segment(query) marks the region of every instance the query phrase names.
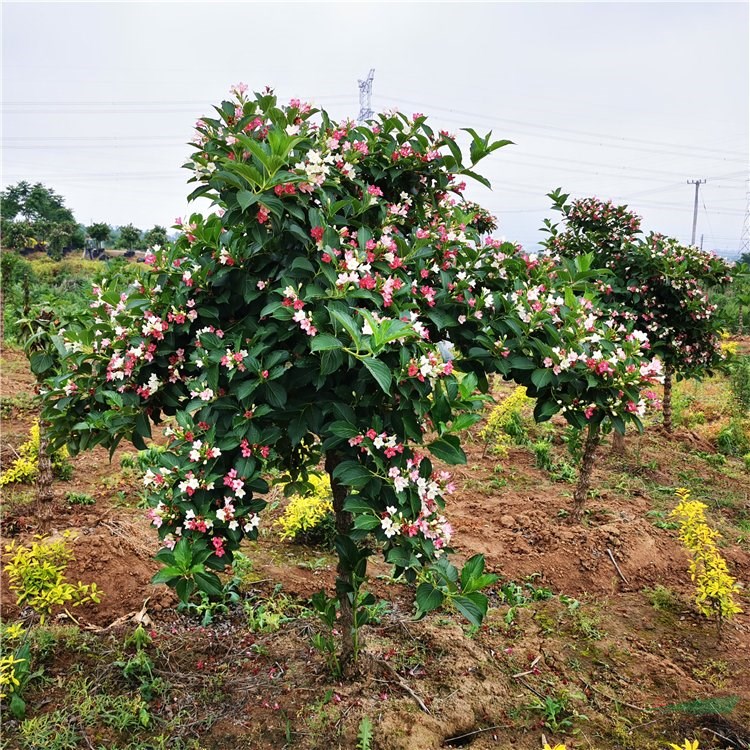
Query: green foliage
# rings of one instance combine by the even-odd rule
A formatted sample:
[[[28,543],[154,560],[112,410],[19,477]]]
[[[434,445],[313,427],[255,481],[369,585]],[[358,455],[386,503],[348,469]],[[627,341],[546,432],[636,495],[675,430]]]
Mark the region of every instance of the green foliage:
[[[728,265],[723,259],[694,247],[683,246],[676,240],[657,233],[640,238],[640,218],[623,205],[619,206],[593,198],[568,201],[568,196],[557,190],[549,195],[555,208],[564,216],[563,226],[546,221],[546,229],[551,236],[546,243],[549,250],[570,258],[593,253],[596,265],[606,270],[597,282],[603,304],[617,323],[629,318],[637,320],[638,334],[647,337],[652,351],[681,377],[702,376],[721,366],[723,361],[720,344],[721,321],[709,300],[708,289],[726,287],[731,281]]]
[[[89,506],[95,504],[95,498],[86,493],[76,492],[72,491],[66,493],[66,500],[69,505],[74,505]]]
[[[535,459],[535,463],[537,467],[550,472],[554,469],[551,451],[552,447],[550,442],[545,440],[534,442],[531,446]]]
[[[11,590],[16,594],[16,603],[19,607],[30,606],[39,616],[42,623],[55,609],[71,602],[74,607],[87,602],[99,603],[100,594],[95,583],[85,585],[81,583],[75,585],[65,581],[65,571],[73,555],[66,542],[70,535],[66,534],[65,538],[56,540],[40,538],[29,546],[20,545],[14,541],[5,546],[6,561],[3,566],[9,578]]]
[[[673,612],[678,610],[680,606],[678,597],[668,588],[658,583],[653,589],[649,588],[645,588],[643,592],[648,599],[652,607],[659,611],[669,611]]]
[[[357,750],[372,750],[373,732],[373,726],[369,717],[365,714],[362,718],[359,724],[357,737],[358,741],[357,746]]]
[[[498,579],[497,575],[484,572],[484,556],[480,554],[474,556],[467,560],[459,575],[458,570],[443,558],[424,574],[424,579],[417,588],[415,601],[418,619],[448,601],[474,626],[479,627],[487,611],[488,601],[486,595],[480,592],[495,583]]]
[[[733,400],[740,417],[745,417],[750,416],[750,356],[737,357],[732,363],[730,373],[730,383]]]
[[[732,418],[728,424],[721,428],[716,438],[718,450],[724,455],[735,456],[742,456],[750,451],[750,432],[747,419]]]
[[[553,732],[571,731],[574,727],[576,721],[587,720],[586,716],[578,712],[573,701],[582,701],[586,697],[581,693],[570,690],[561,690],[560,692],[542,697],[536,697],[529,707],[532,710],[541,714],[544,726]]]

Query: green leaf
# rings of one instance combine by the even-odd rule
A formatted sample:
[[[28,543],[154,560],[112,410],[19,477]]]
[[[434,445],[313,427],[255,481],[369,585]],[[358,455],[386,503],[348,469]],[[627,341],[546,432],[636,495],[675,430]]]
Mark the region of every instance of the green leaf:
[[[32,353],[29,360],[32,372],[36,375],[40,375],[52,368],[55,360],[50,354],[42,352]]]
[[[417,614],[420,618],[425,614],[441,606],[445,598],[444,593],[430,582],[423,582],[417,587],[415,599],[417,607]]]
[[[340,484],[357,489],[364,487],[373,477],[370,471],[355,461],[344,461],[338,465],[334,471],[334,477]]]
[[[379,518],[371,515],[358,515],[354,521],[354,528],[367,531],[372,530],[380,526],[381,522]]]
[[[476,593],[472,593],[467,595],[457,595],[452,597],[451,600],[455,607],[474,626],[479,627],[486,615],[488,602],[487,597],[482,594]]]
[[[360,430],[348,421],[340,420],[330,424],[329,429],[332,434],[339,437],[348,438],[354,437],[360,434]]]
[[[310,343],[310,347],[311,351],[324,351],[340,349],[343,347],[343,343],[338,339],[332,336],[325,334],[318,334],[313,337]]]
[[[489,180],[481,175],[471,170],[467,169],[460,170],[460,175],[466,175],[474,179],[489,188],[491,188],[491,184]]]
[[[467,461],[466,453],[461,449],[459,439],[454,435],[448,435],[429,444],[428,448],[433,455],[444,462],[452,465],[459,464],[465,464]]]
[[[332,320],[338,322],[347,332],[358,349],[362,339],[359,327],[354,319],[345,312],[337,308],[329,307],[328,310],[329,315]]]
[[[190,579],[184,578],[180,578],[175,585],[176,592],[181,601],[187,602],[190,596],[193,592],[195,588],[194,582]]]
[[[548,420],[562,408],[555,400],[541,400],[541,399],[536,402],[534,410],[534,419],[539,422]]]
[[[451,432],[460,432],[469,428],[478,422],[483,418],[482,414],[475,414],[465,413],[457,416],[452,422],[450,428]]]
[[[358,496],[351,496],[346,499],[343,508],[346,511],[355,514],[369,514],[373,513],[372,506],[360,497]]]
[[[483,573],[485,562],[484,556],[481,554],[477,554],[468,559],[461,570],[461,581],[462,589],[466,588],[470,581]]]
[[[543,388],[550,384],[553,380],[553,373],[551,369],[547,368],[540,368],[535,370],[534,370],[531,376],[532,383],[538,388]]]
[[[243,211],[248,209],[252,205],[256,203],[260,197],[259,194],[245,190],[241,190],[236,194],[237,201]]]
[[[365,357],[362,361],[365,366],[378,383],[381,388],[386,394],[390,395],[390,391],[392,383],[392,376],[389,368],[386,364],[379,360],[371,357]]]
[[[195,582],[199,590],[213,597],[221,597],[223,594],[223,588],[217,575],[213,573],[206,573],[198,572],[194,574]]]

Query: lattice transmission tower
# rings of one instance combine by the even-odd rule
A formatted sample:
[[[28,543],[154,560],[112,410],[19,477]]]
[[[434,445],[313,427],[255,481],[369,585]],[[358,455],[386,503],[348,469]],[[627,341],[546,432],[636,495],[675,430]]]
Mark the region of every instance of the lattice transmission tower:
[[[365,80],[358,80],[359,92],[360,110],[357,118],[358,122],[362,122],[373,117],[373,111],[371,108],[372,86],[375,70],[371,68],[368,75]]]
[[[746,210],[743,224],[743,228],[740,241],[739,255],[741,256],[746,253],[750,253],[750,187],[749,187],[746,194]]]

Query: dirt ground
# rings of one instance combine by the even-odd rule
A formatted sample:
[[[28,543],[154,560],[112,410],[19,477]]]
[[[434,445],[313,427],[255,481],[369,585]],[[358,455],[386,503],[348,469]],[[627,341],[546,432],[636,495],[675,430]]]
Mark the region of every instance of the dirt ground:
[[[147,612],[154,669],[171,688],[149,702],[150,728],[118,732],[103,725],[75,725],[82,747],[155,748],[158,733],[184,748],[354,748],[363,716],[373,723],[372,747],[387,750],[454,747],[530,749],[565,741],[568,748],[661,748],[694,737],[702,748],[750,748],[750,509],[750,478],[738,459],[717,459],[714,438],[726,415],[724,381],[716,379],[701,386],[685,386],[688,415],[672,436],[653,423],[643,436],[627,436],[625,456],[614,455],[608,442],[601,447],[587,513],[581,525],[568,520],[573,485],[536,466],[532,451],[514,445],[503,459],[491,454],[475,434],[467,446],[468,464],[452,468],[459,488],[446,509],[455,530],[455,554],[458,561],[483,552],[488,569],[499,574],[486,623],[475,633],[451,613],[437,612],[419,622],[412,620],[412,590],[391,580],[383,563],[371,565],[371,591],[393,603],[378,624],[367,628],[365,654],[360,672],[352,681],[333,680],[309,638],[318,625],[304,615],[304,603],[317,589],[332,588],[336,568],[329,552],[280,542],[271,528],[244,551],[253,564],[243,592],[253,602],[282,599],[288,610],[285,624],[275,632],[252,631],[240,606],[205,627],[195,615],[176,611],[176,596],[165,587],[148,582],[159,567],[152,557],[158,546],[138,499],[139,478],[121,466],[122,455],[137,453],[131,445],[119,448],[111,461],[102,449],[74,458],[72,479],[57,482],[52,537],[72,529],[75,560],[68,569],[68,580],[96,583],[102,591],[102,603],[71,610],[88,648],[59,647],[45,657],[46,686],[28,687],[28,716],[49,716],[69,705],[68,676],[79,673],[96,675],[95,691],[134,689],[111,664],[128,651],[122,642],[137,624],[126,616]],[[723,534],[722,551],[742,589],[742,612],[721,631],[695,612],[686,554],[667,515],[678,486],[688,486],[711,507],[711,520]],[[2,356],[3,423],[0,456],[5,469],[33,423],[32,380],[22,353],[7,349]],[[28,543],[37,531],[32,486],[3,487],[3,542]],[[2,619],[29,622],[29,611],[19,611],[2,574]],[[19,721],[6,721],[4,748],[29,748]],[[737,703],[733,709],[713,712],[679,704],[725,698]],[[511,581],[519,584],[528,599],[512,610],[501,587]],[[78,506],[65,500],[68,493],[88,493],[95,504]],[[554,455],[564,462],[561,425],[555,436]],[[705,421],[690,422],[690,414],[700,411]]]

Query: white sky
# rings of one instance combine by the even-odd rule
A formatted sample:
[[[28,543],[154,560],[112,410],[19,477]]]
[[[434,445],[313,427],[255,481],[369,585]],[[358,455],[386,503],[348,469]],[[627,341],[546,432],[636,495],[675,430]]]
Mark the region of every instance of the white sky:
[[[374,67],[373,109],[396,108],[430,115],[432,124],[452,130],[467,126],[516,142],[489,157],[478,170],[491,179],[494,189],[472,188],[471,195],[498,215],[502,234],[531,248],[539,241],[543,217],[552,215],[545,194],[559,185],[576,196],[594,195],[625,202],[644,217],[644,226],[690,241],[694,192],[687,179],[708,179],[700,189],[697,242],[704,233],[704,246],[730,256],[738,251],[746,205],[749,145],[749,3],[469,3],[277,3],[3,3],[2,187],[22,179],[41,181],[61,194],[80,222],[171,226],[174,217],[187,213],[188,171],[182,170],[194,121],[224,97],[230,85],[244,80],[254,91],[271,84],[284,102],[292,96],[315,101],[336,117],[355,116],[359,110],[357,80]]]

